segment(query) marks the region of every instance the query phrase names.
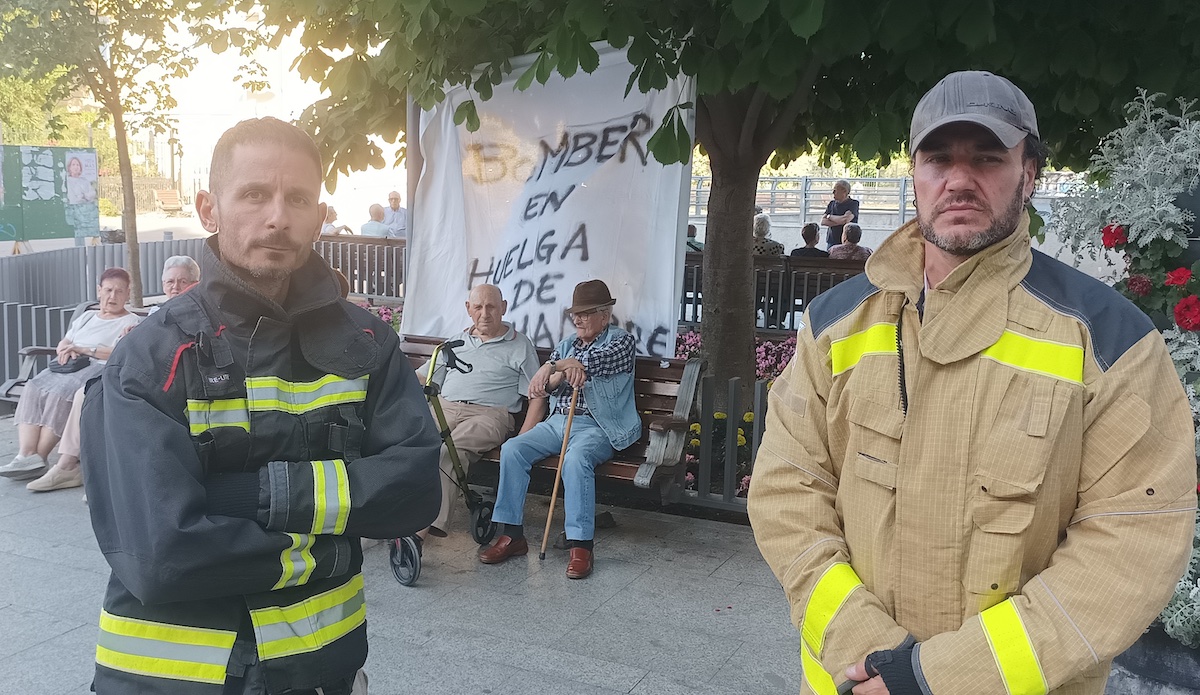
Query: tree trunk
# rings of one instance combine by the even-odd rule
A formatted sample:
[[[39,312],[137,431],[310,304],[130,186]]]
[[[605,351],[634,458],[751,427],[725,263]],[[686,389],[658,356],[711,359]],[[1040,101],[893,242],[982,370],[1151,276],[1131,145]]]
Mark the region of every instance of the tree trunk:
[[[109,109],[113,118],[123,196],[122,224],[127,246],[127,269],[131,278],[131,303],[138,308],[143,307],[143,289],[140,262],[140,249],[137,236],[136,205],[132,168],[129,152],[127,135],[122,107],[118,104],[114,105],[110,104]]]
[[[755,286],[752,268],[752,218],[759,167],[718,167],[714,161],[703,257],[703,308],[701,329],[704,356],[708,363],[709,373],[716,376],[718,408],[727,409],[727,380],[734,377],[742,378],[743,404],[748,405],[747,396],[753,386],[755,373]],[[742,413],[729,413],[730,417],[740,417]]]

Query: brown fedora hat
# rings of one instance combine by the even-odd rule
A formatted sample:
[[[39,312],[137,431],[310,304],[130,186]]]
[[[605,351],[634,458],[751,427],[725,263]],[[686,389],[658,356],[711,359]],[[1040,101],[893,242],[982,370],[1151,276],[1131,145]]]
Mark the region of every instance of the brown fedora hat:
[[[602,281],[597,279],[579,283],[575,288],[573,294],[572,305],[568,311],[573,314],[614,305],[616,301],[611,295],[608,286]]]

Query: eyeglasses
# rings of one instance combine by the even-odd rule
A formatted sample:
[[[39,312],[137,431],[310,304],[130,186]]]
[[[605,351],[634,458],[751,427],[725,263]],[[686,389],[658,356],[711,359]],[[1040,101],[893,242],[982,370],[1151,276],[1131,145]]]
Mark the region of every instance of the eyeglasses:
[[[593,316],[602,311],[602,308],[594,308],[584,311],[571,313],[572,320],[585,319]]]
[[[392,197],[387,199],[390,202],[396,201],[400,201],[400,198],[398,197]]]

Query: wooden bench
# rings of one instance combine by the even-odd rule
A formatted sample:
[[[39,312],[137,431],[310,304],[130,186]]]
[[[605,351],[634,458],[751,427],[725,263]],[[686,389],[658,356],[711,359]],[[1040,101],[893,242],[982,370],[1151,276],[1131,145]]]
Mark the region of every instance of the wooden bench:
[[[685,467],[682,460],[701,370],[701,360],[664,360],[640,356],[636,359],[634,388],[636,405],[643,424],[642,435],[636,443],[616,453],[613,459],[596,467],[597,482],[655,492],[663,504],[673,501],[682,489]],[[401,348],[415,369],[426,362],[441,339],[419,336],[407,336],[402,339]],[[533,470],[549,474],[551,481],[559,459],[556,455],[536,463]],[[498,448],[482,456],[479,462],[498,466],[500,452]],[[551,349],[538,348],[539,361],[546,362]],[[514,419],[518,429],[525,418],[524,408]],[[471,468],[474,479],[480,466],[478,462]]]
[[[165,189],[161,190],[154,190],[154,195],[158,209],[163,213],[172,214],[183,214],[184,208],[179,192],[174,189]]]

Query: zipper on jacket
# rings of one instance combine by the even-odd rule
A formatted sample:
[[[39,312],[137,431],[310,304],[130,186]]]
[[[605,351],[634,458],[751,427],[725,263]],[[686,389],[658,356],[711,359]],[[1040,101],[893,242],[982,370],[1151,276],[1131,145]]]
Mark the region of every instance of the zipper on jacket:
[[[906,384],[902,335],[903,308],[901,308],[896,327],[896,346],[898,358],[898,381],[900,397],[900,403],[905,416],[907,415],[908,403]]]

